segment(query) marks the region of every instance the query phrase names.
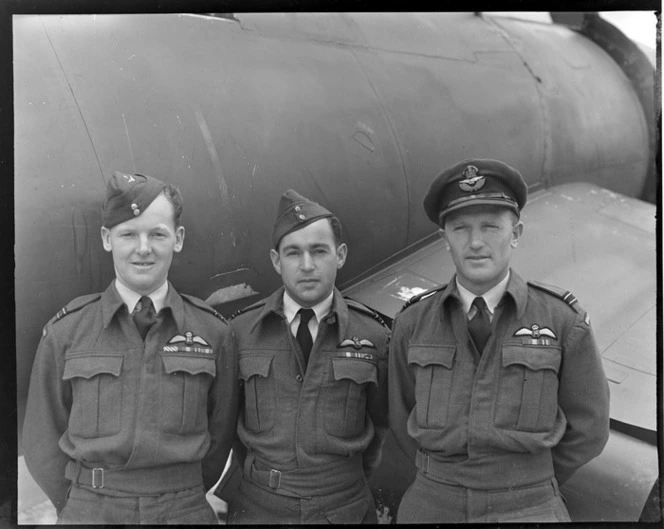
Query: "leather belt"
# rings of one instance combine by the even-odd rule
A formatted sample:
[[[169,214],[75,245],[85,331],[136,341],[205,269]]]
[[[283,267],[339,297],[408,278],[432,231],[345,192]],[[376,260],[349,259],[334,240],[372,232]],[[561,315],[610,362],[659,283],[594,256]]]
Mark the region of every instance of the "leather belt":
[[[189,463],[182,463],[145,468],[119,469],[109,469],[101,467],[87,468],[79,461],[70,460],[65,467],[65,477],[78,486],[83,486],[97,490],[106,489],[137,494],[158,494],[178,491],[202,485],[202,471],[200,461]]]
[[[268,491],[287,496],[305,498],[330,494],[346,489],[364,478],[361,453],[348,459],[340,459],[327,464],[290,470],[281,470],[274,468],[269,464],[250,455],[246,458],[244,470],[245,477],[255,484]]]
[[[549,482],[553,476],[551,465],[551,459],[548,453],[528,455],[524,454],[519,454],[508,459],[496,457],[490,464],[479,468],[473,468],[458,462],[442,461],[435,459],[425,452],[418,450],[415,457],[415,464],[419,471],[441,484],[478,490],[491,490],[495,492],[503,490],[514,490],[526,487],[531,487],[536,484]],[[491,468],[494,472],[486,473]],[[510,469],[509,473],[504,471]]]

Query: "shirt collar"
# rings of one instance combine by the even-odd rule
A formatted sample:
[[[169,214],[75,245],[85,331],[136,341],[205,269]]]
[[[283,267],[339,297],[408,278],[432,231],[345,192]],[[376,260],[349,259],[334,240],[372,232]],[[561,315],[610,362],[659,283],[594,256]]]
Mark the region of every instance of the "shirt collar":
[[[339,342],[343,340],[346,330],[348,322],[348,310],[341,294],[335,286],[334,288],[331,297],[324,300],[321,304],[325,303],[329,299],[330,304],[326,312],[316,313],[318,321],[324,318],[327,323],[331,325],[338,321],[338,326]],[[286,319],[284,304],[284,298],[285,288],[282,286],[266,299],[265,304],[258,315],[255,322],[252,327],[250,332],[253,332],[262,320],[270,314],[274,314]]]
[[[502,298],[507,289],[507,285],[511,275],[508,269],[508,274],[496,285],[480,296],[484,298],[484,300],[491,315],[493,314],[496,307]],[[470,311],[473,300],[478,296],[474,294],[460,284],[457,276],[455,279],[457,289],[463,305],[464,311],[466,314]]]
[[[142,296],[125,285],[116,278],[115,282],[115,286],[119,295],[127,306],[129,314],[132,314],[138,302]],[[152,300],[156,313],[158,313],[163,308],[168,288],[168,281],[164,281],[162,285],[147,296]]]
[[[157,291],[164,291],[159,293],[158,300],[162,308],[166,308],[170,309],[176,324],[179,332],[182,332],[184,324],[184,303],[179,295],[167,280],[166,283],[149,296],[152,298]],[[108,327],[113,317],[122,306],[127,307],[128,311],[128,305],[121,296],[117,287],[119,281],[112,281],[102,296],[102,318],[104,327]],[[137,297],[133,305],[134,307],[140,296],[134,293]],[[156,309],[156,301],[153,300]],[[129,290],[130,294],[133,291]]]
[[[291,297],[284,288],[283,299],[283,305],[284,315],[288,323],[290,324],[296,316],[298,312],[302,307]],[[333,297],[333,292],[329,292],[331,293],[322,301],[311,307],[315,314],[318,323],[321,319],[328,314],[332,305]]]

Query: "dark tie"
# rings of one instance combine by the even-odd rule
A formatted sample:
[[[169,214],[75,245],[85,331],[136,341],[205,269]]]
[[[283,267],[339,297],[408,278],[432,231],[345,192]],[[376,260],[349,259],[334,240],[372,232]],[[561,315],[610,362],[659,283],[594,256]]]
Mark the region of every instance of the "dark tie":
[[[307,364],[313,343],[313,340],[308,325],[309,320],[313,317],[315,313],[312,309],[301,309],[297,312],[300,314],[300,321],[297,332],[296,337],[305,359],[305,364]]]
[[[156,321],[156,312],[153,304],[151,298],[144,296],[140,298],[133,316],[135,324],[143,340],[144,340],[150,328]]]
[[[477,309],[476,313],[468,323],[468,329],[478,351],[481,354],[485,346],[491,332],[491,325],[488,312],[488,309],[484,300],[482,297],[476,297],[473,301],[472,305]]]

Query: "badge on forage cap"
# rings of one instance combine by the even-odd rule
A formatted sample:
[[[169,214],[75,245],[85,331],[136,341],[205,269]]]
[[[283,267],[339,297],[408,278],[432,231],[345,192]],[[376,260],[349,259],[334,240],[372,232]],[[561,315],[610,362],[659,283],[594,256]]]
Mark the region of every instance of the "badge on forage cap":
[[[290,188],[281,196],[279,204],[277,217],[274,225],[273,234],[273,244],[276,249],[281,239],[290,232],[300,229],[315,221],[320,219],[334,216],[331,212],[319,204],[303,196]]]
[[[105,200],[102,206],[102,223],[106,228],[110,228],[140,215],[165,188],[166,184],[153,177],[141,174],[128,174],[117,171],[112,175],[107,184]]]

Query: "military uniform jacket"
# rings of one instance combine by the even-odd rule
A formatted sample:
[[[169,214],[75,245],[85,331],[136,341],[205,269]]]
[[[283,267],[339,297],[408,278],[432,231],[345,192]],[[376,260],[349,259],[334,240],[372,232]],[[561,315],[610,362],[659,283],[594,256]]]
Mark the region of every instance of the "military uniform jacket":
[[[597,346],[585,312],[578,312],[558,297],[526,283],[512,271],[505,294],[496,308],[492,322],[492,333],[480,357],[467,331],[467,319],[453,279],[444,289],[405,308],[395,319],[390,355],[390,423],[398,443],[414,461],[417,448],[443,464],[445,481],[470,488],[490,489],[522,486],[554,477],[562,484],[578,468],[600,453],[607,441],[609,432],[609,391]]]
[[[283,287],[267,299],[254,305],[231,321],[238,342],[239,374],[243,384],[238,430],[239,439],[249,452],[281,470],[290,470],[326,464],[362,453],[363,469],[367,474],[379,464],[382,445],[388,427],[387,364],[389,329],[377,321],[375,314],[356,302],[344,299],[335,288],[332,309],[319,323],[318,334],[310,355],[308,367],[305,372],[303,356],[283,314]]]
[[[143,341],[113,283],[103,293],[76,298],[45,326],[33,366],[23,436],[26,463],[31,473],[59,511],[64,505],[70,482],[63,475],[68,459],[77,460],[89,468],[124,469],[151,468],[169,464],[203,461],[203,479],[206,489],[214,485],[223,470],[234,437],[239,389],[237,381],[236,352],[230,328],[212,309],[196,298],[179,295],[170,284],[162,311]]]

